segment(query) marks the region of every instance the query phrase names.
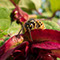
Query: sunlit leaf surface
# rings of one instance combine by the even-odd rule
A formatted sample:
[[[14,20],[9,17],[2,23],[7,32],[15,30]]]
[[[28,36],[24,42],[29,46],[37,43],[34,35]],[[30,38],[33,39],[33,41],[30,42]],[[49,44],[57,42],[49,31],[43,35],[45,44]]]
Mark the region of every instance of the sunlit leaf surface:
[[[12,0],[17,4],[18,4],[20,0]]]
[[[24,8],[31,9],[39,9],[41,5],[41,0],[21,0],[20,2],[20,6]]]
[[[60,0],[49,0],[51,5],[51,9],[53,12],[57,12],[55,11],[60,10]]]
[[[46,29],[48,29],[59,30],[60,32],[60,26],[54,21],[45,20],[42,22],[44,22]]]

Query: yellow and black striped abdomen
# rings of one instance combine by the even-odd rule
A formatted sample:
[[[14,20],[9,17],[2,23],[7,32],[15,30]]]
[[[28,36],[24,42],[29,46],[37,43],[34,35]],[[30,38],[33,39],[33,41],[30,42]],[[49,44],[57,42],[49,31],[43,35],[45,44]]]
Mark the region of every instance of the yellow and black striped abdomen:
[[[45,29],[45,27],[44,23],[39,20],[36,20],[37,29]]]
[[[27,31],[29,27],[30,30],[37,29],[45,29],[44,23],[39,20],[31,19],[25,23],[25,28]]]

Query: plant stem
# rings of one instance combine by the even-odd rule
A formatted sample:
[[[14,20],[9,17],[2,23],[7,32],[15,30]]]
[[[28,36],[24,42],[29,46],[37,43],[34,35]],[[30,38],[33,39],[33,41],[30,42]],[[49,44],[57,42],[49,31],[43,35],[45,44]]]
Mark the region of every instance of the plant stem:
[[[55,15],[57,11],[60,11],[60,10],[58,10],[54,12],[52,16],[53,17],[49,17],[46,19],[52,19]]]
[[[37,10],[35,11],[40,15],[42,15],[42,13]]]

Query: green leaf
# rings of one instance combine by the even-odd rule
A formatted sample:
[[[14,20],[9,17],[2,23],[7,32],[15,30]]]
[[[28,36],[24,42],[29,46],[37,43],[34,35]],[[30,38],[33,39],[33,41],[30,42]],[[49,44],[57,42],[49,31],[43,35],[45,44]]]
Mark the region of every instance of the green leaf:
[[[47,29],[52,29],[52,26],[48,25],[49,24],[44,24]]]
[[[9,17],[10,13],[9,9],[0,7],[0,19],[6,19],[11,18]]]
[[[7,31],[8,34],[14,35],[18,33],[21,28],[21,25],[16,23],[16,21],[14,21]]]
[[[1,39],[0,42],[0,48],[4,43]]]
[[[27,9],[37,9],[38,10],[41,6],[41,0],[21,0],[20,2],[20,6]]]
[[[0,33],[0,38],[1,38],[8,34],[6,31],[8,30],[6,30]]]
[[[23,8],[30,9],[35,9],[33,10],[37,9],[38,10],[41,6],[41,0],[15,0],[14,1],[17,5],[19,3],[19,6]],[[8,0],[1,0],[0,3],[0,7],[10,8],[14,8],[13,4]],[[18,2],[20,1],[20,3]]]
[[[0,32],[2,32],[7,29],[9,28],[10,24],[10,20],[8,19],[0,19]]]
[[[9,38],[11,37],[6,37],[4,40],[4,44]]]
[[[12,0],[17,4],[18,4],[20,0]]]
[[[52,16],[52,12],[49,11],[48,13],[48,11],[46,12],[41,13],[44,15],[42,16],[51,17]]]
[[[6,31],[9,27],[11,22],[10,21],[10,10],[9,10],[5,8],[1,8],[0,6],[0,37],[1,37],[6,34],[5,29]],[[4,32],[4,33],[3,34],[3,32]]]
[[[32,1],[34,4],[36,9],[39,9],[41,6],[41,0],[32,0]]]
[[[60,10],[60,0],[49,0],[51,5],[51,9],[53,13],[58,10]]]
[[[60,58],[57,58],[57,60],[60,60]]]
[[[10,8],[14,8],[13,4],[8,0],[0,0],[0,7],[3,7],[9,9]]]
[[[0,38],[1,38],[5,35],[6,35],[10,34],[8,35],[12,36],[18,33],[21,28],[21,25],[18,25],[16,22],[16,21],[11,24],[13,25],[10,25],[10,27],[1,33],[0,34]]]
[[[4,35],[8,35],[7,34],[6,30],[10,27],[10,23],[11,24],[9,19],[0,19],[0,23],[1,21],[0,26],[0,38],[4,36]]]
[[[42,21],[44,22],[46,29],[48,29],[59,30],[60,32],[60,28],[59,25],[55,22],[53,21],[46,20]]]
[[[4,36],[9,34],[14,35],[15,34],[19,31],[20,27],[20,25],[19,25],[15,22],[11,23],[13,24],[11,26],[10,14],[10,10],[9,10],[5,8],[0,8],[0,38],[4,37]]]

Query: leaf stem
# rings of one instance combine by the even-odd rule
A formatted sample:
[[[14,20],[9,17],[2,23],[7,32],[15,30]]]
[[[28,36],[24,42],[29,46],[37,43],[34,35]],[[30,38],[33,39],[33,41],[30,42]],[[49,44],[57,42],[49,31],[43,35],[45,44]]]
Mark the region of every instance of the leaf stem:
[[[37,13],[42,16],[42,13],[37,10],[36,11]]]
[[[60,10],[58,10],[54,12],[52,16],[53,17],[49,17],[46,19],[52,19],[55,15],[57,11],[60,11]]]

